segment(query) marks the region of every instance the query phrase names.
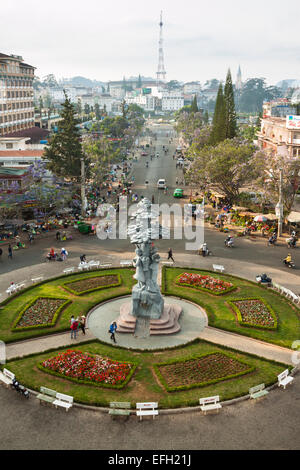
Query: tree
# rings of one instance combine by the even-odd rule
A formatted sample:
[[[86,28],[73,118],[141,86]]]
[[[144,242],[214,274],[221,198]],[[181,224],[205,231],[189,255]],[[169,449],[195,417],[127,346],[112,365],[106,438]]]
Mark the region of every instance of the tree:
[[[224,97],[223,92],[223,87],[221,82],[219,86],[218,93],[215,108],[212,124],[212,129],[210,143],[214,145],[225,140],[226,136],[226,106]]]
[[[191,112],[195,113],[198,112],[198,108],[196,95],[195,95],[192,102],[191,107]]]
[[[284,211],[287,215],[290,212],[294,202],[295,196],[299,186],[300,160],[297,159],[287,162],[286,158],[278,155],[275,156],[273,152],[265,150],[263,151],[258,151],[254,156],[254,164],[256,165],[258,172],[258,176],[252,184],[258,189],[264,191],[266,198],[275,205],[279,199],[280,169],[282,169],[282,192]]]
[[[257,173],[253,160],[254,147],[248,144],[242,143],[237,139],[227,139],[213,147],[205,147],[199,150],[195,149],[194,154],[188,153],[193,159],[191,166],[186,174],[188,182],[192,183],[198,186],[203,185],[212,189],[214,188],[225,195],[230,203],[236,203],[239,199],[239,190],[246,184],[250,182]]]
[[[230,68],[227,74],[226,81],[224,89],[225,111],[225,115],[226,129],[225,138],[231,139],[235,137],[237,133],[236,115],[234,99],[234,94],[231,75]]]
[[[86,154],[90,163],[90,177],[95,184],[99,185],[104,182],[107,178],[109,173],[111,164],[119,162],[121,158],[120,150],[119,148],[115,148],[113,143],[106,136],[102,136],[96,139],[91,135],[85,140],[83,145],[85,154]]]
[[[241,112],[252,113],[259,113],[262,108],[263,102],[273,100],[278,98],[283,94],[279,88],[272,86],[267,87],[264,78],[251,78],[246,81],[242,87],[240,99],[239,103]]]
[[[80,132],[77,126],[79,122],[75,117],[75,111],[74,107],[65,93],[65,101],[62,106],[61,120],[58,125],[58,132],[52,135],[49,143],[46,147],[44,153],[44,158],[48,161],[47,165],[48,169],[58,176],[62,176],[77,180],[81,174],[81,160],[84,156],[80,139]]]
[[[56,79],[54,75],[52,74],[48,74],[48,75],[44,77],[43,81],[43,85],[49,87],[58,87],[58,84]]]
[[[84,113],[87,115],[89,115],[91,111],[90,109],[90,105],[86,103],[84,106]]]
[[[94,111],[95,113],[96,119],[99,120],[101,119],[101,116],[100,107],[98,103],[95,103]]]
[[[206,126],[209,122],[209,114],[207,109],[204,114],[203,119],[204,124],[206,124]]]

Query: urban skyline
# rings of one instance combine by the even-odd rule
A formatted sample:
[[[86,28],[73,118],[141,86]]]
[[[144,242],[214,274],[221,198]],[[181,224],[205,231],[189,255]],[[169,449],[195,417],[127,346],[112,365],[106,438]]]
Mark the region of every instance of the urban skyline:
[[[164,57],[168,80],[175,79],[184,82],[197,80],[202,83],[211,78],[223,79],[229,67],[234,77],[240,64],[244,80],[255,76],[264,77],[269,84],[273,84],[285,78],[296,79],[300,76],[300,40],[297,36],[297,20],[300,7],[296,0],[291,0],[288,12],[281,10],[279,0],[268,0],[262,4],[255,0],[250,4],[243,5],[243,11],[239,11],[239,2],[231,0],[225,4],[218,0],[212,5],[201,5],[193,0],[187,0],[184,9],[179,1],[152,1],[151,10],[141,11],[136,0],[132,0],[126,6],[116,0],[107,5],[100,5],[94,0],[88,0],[83,11],[78,1],[53,1],[51,10],[34,0],[30,0],[25,4],[17,0],[18,7],[6,4],[2,6],[2,17],[13,17],[15,26],[13,34],[7,21],[1,28],[0,36],[3,53],[20,55],[36,68],[36,75],[40,77],[52,73],[58,78],[80,75],[104,82],[134,75],[156,76],[158,58],[159,20],[161,9],[164,17]],[[37,14],[33,14],[38,6]],[[293,15],[288,14],[293,9]]]

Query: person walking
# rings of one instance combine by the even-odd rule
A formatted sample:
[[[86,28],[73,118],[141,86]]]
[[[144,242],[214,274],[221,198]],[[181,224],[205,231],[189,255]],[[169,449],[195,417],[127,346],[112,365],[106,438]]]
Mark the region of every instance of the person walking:
[[[110,325],[109,330],[110,335],[111,333],[110,339],[112,339],[116,344],[115,333],[117,329],[117,324],[118,323],[114,322]]]
[[[80,319],[79,327],[81,328],[83,334],[85,335],[85,328],[86,322],[86,318],[83,314]]]
[[[9,244],[8,249],[8,258],[12,260],[12,249],[11,244]]]
[[[71,322],[71,339],[73,339],[73,336],[75,340],[77,336],[78,324],[78,319],[74,319],[74,318],[72,315]]]
[[[172,249],[170,247],[168,253],[168,258],[166,259],[170,260],[168,259],[172,259],[173,262],[175,262],[174,258],[173,257]]]

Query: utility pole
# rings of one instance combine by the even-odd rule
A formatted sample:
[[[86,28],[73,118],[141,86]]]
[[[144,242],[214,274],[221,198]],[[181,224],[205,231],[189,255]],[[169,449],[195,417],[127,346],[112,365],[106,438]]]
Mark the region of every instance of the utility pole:
[[[81,158],[81,204],[82,202],[81,210],[81,214],[84,218],[85,217],[86,207],[85,185],[85,167],[84,158]]]
[[[279,238],[282,234],[283,215],[283,211],[282,192],[282,184],[283,174],[283,170],[284,169],[280,168],[280,172],[279,189],[279,201],[276,207],[276,214],[278,218],[278,236]]]

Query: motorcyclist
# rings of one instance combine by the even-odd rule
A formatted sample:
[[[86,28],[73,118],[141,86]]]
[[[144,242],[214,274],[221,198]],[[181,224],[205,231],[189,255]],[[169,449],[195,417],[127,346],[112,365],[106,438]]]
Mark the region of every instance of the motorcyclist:
[[[225,244],[228,246],[233,244],[233,237],[229,235],[228,236],[225,240]]]
[[[147,160],[146,164],[146,168],[148,168],[149,164]]]
[[[296,236],[292,235],[292,237],[288,239],[287,238],[287,242],[289,246],[294,248],[296,245],[297,240]]]
[[[292,258],[290,252],[284,260],[284,263],[287,265],[291,265],[292,261]]]

